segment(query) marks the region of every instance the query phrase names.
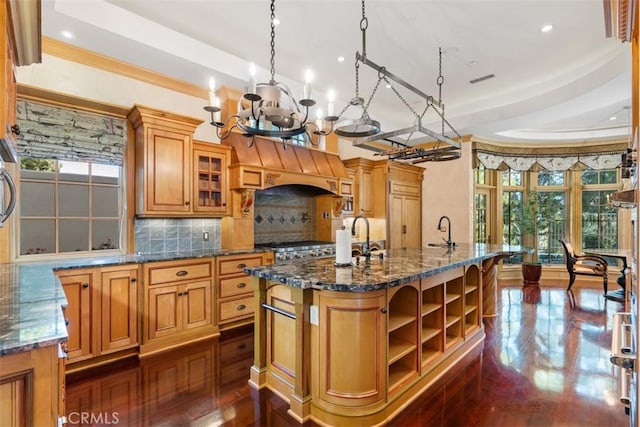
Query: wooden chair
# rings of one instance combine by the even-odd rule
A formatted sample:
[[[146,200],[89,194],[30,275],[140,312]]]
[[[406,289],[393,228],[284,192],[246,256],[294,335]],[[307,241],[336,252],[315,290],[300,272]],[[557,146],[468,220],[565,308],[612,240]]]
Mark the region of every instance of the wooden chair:
[[[605,259],[596,255],[576,255],[572,245],[567,239],[560,239],[560,241],[563,246],[565,254],[566,265],[569,275],[569,284],[567,290],[568,293],[573,285],[577,275],[599,276],[603,278],[603,282],[604,294],[607,295],[608,283],[608,265]]]

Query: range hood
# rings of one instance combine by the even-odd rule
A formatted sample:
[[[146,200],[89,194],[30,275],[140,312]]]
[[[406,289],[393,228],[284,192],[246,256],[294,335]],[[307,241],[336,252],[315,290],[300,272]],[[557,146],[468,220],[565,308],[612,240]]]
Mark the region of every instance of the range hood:
[[[229,168],[229,189],[256,189],[263,190],[273,187],[285,185],[304,185],[319,188],[336,195],[352,194],[352,180],[347,174],[344,164],[338,155],[314,149],[293,145],[289,143],[285,144],[278,140],[255,137],[253,145],[249,146],[251,139],[235,132],[222,143],[232,147],[231,161]]]

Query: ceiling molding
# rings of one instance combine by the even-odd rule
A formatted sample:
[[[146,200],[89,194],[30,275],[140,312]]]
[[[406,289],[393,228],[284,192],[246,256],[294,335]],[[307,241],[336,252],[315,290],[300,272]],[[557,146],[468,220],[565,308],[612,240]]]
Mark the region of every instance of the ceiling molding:
[[[208,100],[208,89],[180,80],[176,79],[118,60],[47,37],[42,37],[42,47],[43,53],[105,71],[120,75],[184,94]]]
[[[632,37],[634,26],[638,24],[634,22],[636,0],[603,0],[604,22],[606,37],[614,37],[624,42],[630,42]]]

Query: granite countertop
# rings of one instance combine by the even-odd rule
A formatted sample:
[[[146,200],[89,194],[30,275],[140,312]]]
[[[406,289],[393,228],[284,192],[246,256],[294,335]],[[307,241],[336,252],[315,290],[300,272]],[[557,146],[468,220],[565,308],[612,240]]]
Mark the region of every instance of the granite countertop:
[[[259,252],[265,252],[262,248],[243,250],[223,250],[182,252],[155,254],[108,255],[99,257],[90,257],[0,264],[0,280],[2,287],[0,294],[0,355],[12,354],[24,351],[29,351],[35,348],[56,345],[67,339],[67,332],[61,307],[66,306],[67,302],[62,286],[54,273],[57,269],[86,268],[174,260],[211,257]]]
[[[360,264],[354,263],[352,267],[335,267],[335,258],[307,259],[279,264],[247,268],[243,271],[255,276],[279,282],[294,287],[336,291],[363,292],[384,289],[413,281],[418,279],[435,275],[454,268],[475,263],[498,256],[509,256],[529,251],[519,246],[472,244],[463,244],[451,249],[440,247],[428,247],[420,249],[400,249],[386,250],[385,256],[381,258],[374,252],[369,265],[365,264],[364,258],[360,256]]]

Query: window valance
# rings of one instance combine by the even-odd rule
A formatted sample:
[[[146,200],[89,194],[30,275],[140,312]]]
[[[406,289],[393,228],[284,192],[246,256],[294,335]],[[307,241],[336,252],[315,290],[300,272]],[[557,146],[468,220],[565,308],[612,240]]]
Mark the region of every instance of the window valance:
[[[584,146],[541,148],[504,147],[481,143],[474,143],[474,158],[488,169],[505,170],[510,169],[520,171],[539,171],[543,170],[556,171],[594,169],[611,169],[620,166],[622,159],[621,155],[626,152],[627,142],[595,146]]]
[[[17,151],[20,156],[39,158],[51,158],[74,161],[87,161],[104,164],[123,165],[124,155],[127,138],[127,119],[92,113],[26,100],[17,100],[17,122],[20,128]]]

